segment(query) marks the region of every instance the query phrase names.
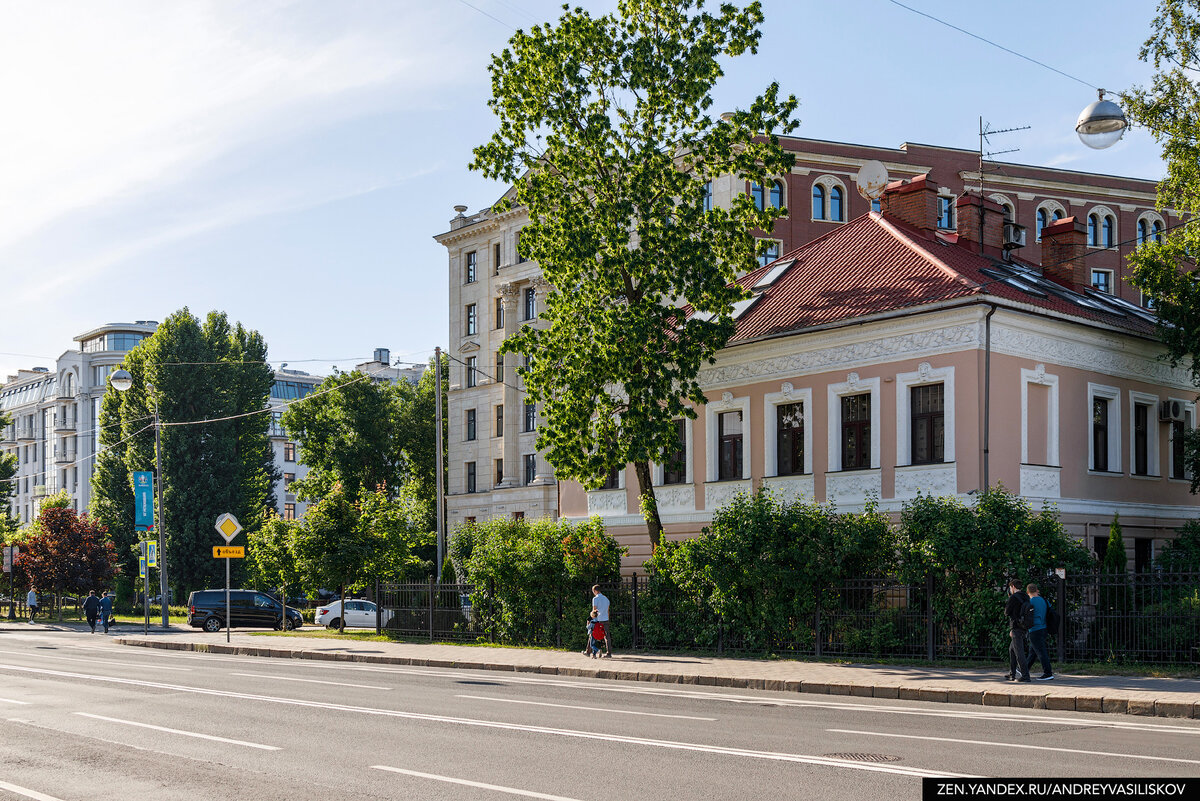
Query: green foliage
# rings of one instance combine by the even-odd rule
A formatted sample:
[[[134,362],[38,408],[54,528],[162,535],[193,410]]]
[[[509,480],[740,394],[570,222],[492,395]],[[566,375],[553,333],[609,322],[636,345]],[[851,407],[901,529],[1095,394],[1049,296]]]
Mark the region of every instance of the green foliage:
[[[1178,530],[1176,539],[1170,541],[1162,548],[1156,561],[1157,565],[1165,571],[1200,571],[1200,520],[1190,520]]]
[[[648,463],[675,449],[676,419],[695,416],[692,406],[706,402],[697,375],[732,335],[732,305],[746,296],[735,277],[757,267],[754,229],[768,231],[786,209],[756,209],[748,195],[737,193],[730,208],[705,208],[705,181],[725,174],[762,184],[789,171],[795,158],[781,149],[776,135],[794,130],[795,97],[780,98],[776,83],[731,117],[715,119],[708,113],[724,59],[757,50],[763,16],[757,1],[742,9],[726,4],[710,15],[697,0],[620,0],[616,13],[594,17],[582,8],[567,9],[558,22],[514,33],[506,50],[492,59],[492,108],[499,126],[487,144],[476,147],[471,168],[515,185],[515,203],[526,207],[530,219],[518,243],[522,256],[536,260],[551,287],[539,326],[526,326],[503,343],[501,351],[533,355],[530,365],[519,370],[531,399],[542,403],[538,445],[560,476],[595,488],[611,470],[634,464],[652,543],[657,547],[661,531]]]
[[[300,584],[300,576],[292,549],[292,543],[295,530],[301,523],[281,519],[272,513],[259,529],[247,533],[247,541],[245,565],[247,577],[255,588],[289,588]]]
[[[12,497],[15,491],[16,485],[15,475],[18,467],[17,457],[15,453],[0,453],[0,536],[6,535],[14,526],[12,508]],[[0,409],[0,431],[12,424],[11,416]]]
[[[1123,540],[1122,531],[1118,515],[1114,515],[1110,528],[1104,559],[1101,568],[1101,573],[1112,574],[1126,573],[1127,557]]]
[[[41,510],[32,535],[22,547],[17,563],[32,585],[42,591],[85,593],[89,590],[101,588],[115,576],[117,571],[117,556],[112,542],[107,539],[105,528],[68,507],[54,506]]]

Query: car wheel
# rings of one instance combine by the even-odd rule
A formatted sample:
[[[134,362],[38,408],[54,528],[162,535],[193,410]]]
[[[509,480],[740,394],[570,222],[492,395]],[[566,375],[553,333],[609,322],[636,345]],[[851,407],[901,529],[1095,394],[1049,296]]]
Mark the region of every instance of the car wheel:
[[[289,631],[294,630],[297,628],[296,622],[290,618],[285,621],[285,630]]]
[[[223,625],[222,621],[215,617],[209,616],[204,622],[203,627],[206,632],[214,633],[218,632],[222,629]]]
[[[340,627],[340,618],[335,618],[330,620],[326,627],[329,629],[336,629]]]

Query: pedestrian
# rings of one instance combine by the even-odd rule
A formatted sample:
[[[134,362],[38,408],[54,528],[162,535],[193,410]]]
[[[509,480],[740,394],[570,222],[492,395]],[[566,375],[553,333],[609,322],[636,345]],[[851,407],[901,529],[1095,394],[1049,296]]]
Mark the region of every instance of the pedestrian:
[[[113,598],[110,594],[109,590],[104,590],[103,594],[99,601],[100,607],[100,615],[104,633],[107,634],[112,623]]]
[[[83,609],[92,634],[95,633],[97,621],[100,610],[100,600],[96,595],[95,590],[90,590],[88,595],[83,604]]]
[[[1035,661],[1040,661],[1043,671],[1041,676],[1035,677],[1039,680],[1053,680],[1054,676],[1046,643],[1048,631],[1048,623],[1051,616],[1051,609],[1048,603],[1040,594],[1039,586],[1035,583],[1029,583],[1026,588],[1031,604],[1034,609],[1034,622],[1029,631],[1029,638],[1031,650],[1025,669],[1026,676],[1030,676],[1032,666]]]
[[[29,622],[33,623],[38,607],[38,596],[35,588],[31,586],[27,594],[27,605],[29,612]]]
[[[586,629],[587,631],[587,644],[584,650],[585,654],[592,658],[599,658],[599,643],[605,636],[605,627],[597,621],[598,611],[592,608]]]
[[[605,657],[611,658],[611,643],[609,630],[609,612],[610,604],[609,599],[601,593],[599,584],[592,587],[593,596],[592,603],[593,610],[597,613],[595,619],[597,623],[602,624],[601,629],[604,635],[604,641],[606,649]]]
[[[1026,656],[1026,634],[1032,618],[1032,608],[1028,596],[1021,588],[1019,583],[1015,578],[1008,582],[1009,597],[1005,606],[1005,615],[1010,625],[1010,646],[1009,653],[1010,669],[1006,679],[1010,681],[1029,682],[1030,678],[1027,671]]]

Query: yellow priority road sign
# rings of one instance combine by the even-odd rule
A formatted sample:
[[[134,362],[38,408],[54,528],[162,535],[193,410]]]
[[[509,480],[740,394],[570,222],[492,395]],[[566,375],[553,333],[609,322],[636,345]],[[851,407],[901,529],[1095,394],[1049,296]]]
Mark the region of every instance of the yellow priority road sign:
[[[244,558],[244,546],[213,546],[213,558]]]

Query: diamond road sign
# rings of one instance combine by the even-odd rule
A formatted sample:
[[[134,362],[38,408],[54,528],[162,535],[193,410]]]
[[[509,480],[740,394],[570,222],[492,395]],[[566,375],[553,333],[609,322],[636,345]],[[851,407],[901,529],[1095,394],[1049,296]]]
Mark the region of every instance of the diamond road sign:
[[[242,527],[234,515],[230,513],[225,513],[218,517],[215,526],[216,530],[225,539],[226,543],[230,543],[235,536],[242,531]]]

